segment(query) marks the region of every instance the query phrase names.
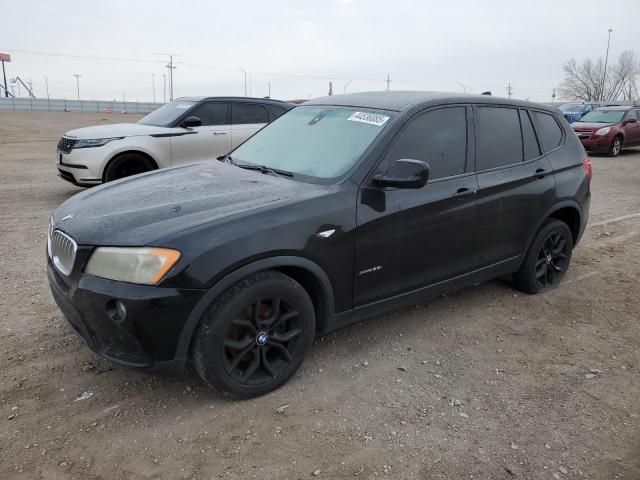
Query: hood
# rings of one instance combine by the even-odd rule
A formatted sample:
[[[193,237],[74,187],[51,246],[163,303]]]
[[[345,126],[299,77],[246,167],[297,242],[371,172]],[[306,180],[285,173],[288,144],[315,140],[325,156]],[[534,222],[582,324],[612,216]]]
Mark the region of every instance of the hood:
[[[588,130],[592,130],[594,131],[606,127],[610,127],[617,124],[615,123],[598,123],[582,122],[578,121],[570,125],[575,129]]]
[[[65,136],[80,139],[94,139],[101,138],[122,137],[147,135],[167,132],[167,128],[133,123],[122,123],[118,124],[110,124],[93,126],[72,130],[66,133]]]
[[[54,226],[68,234],[80,245],[148,245],[157,240],[190,228],[238,214],[288,201],[318,196],[327,190],[324,186],[308,184],[244,169],[216,161],[209,161],[156,171],[124,179],[87,190],[72,197],[55,210],[53,217]]]

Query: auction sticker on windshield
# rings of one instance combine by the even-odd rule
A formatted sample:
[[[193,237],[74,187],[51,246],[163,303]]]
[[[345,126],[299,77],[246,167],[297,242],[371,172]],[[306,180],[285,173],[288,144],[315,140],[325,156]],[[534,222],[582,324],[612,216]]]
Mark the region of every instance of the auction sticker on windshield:
[[[390,117],[385,115],[365,112],[354,112],[347,120],[365,123],[378,126],[382,126],[388,121]]]

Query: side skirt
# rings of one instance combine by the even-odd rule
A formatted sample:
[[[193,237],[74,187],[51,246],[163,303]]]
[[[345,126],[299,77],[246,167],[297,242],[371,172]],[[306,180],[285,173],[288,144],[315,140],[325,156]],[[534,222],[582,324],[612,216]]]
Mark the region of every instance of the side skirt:
[[[445,293],[451,292],[481,283],[513,273],[519,269],[522,256],[518,255],[501,261],[494,264],[423,287],[357,307],[351,310],[334,315],[330,321],[327,329],[324,333],[328,333],[358,322],[390,312],[404,307],[421,303]]]

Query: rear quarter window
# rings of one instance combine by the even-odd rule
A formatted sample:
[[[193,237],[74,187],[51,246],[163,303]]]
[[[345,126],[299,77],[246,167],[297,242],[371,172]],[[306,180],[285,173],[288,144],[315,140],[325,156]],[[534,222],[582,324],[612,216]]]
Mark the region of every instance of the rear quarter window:
[[[549,152],[557,147],[562,143],[563,133],[562,129],[552,114],[536,111],[535,110],[534,115],[536,121],[538,133],[540,139],[545,153]]]

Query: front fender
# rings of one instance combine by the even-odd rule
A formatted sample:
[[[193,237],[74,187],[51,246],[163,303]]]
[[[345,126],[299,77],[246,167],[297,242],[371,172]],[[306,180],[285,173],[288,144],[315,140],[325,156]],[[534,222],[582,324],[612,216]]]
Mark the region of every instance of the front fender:
[[[188,358],[193,335],[205,311],[217,297],[237,282],[250,275],[264,270],[282,267],[298,267],[306,270],[315,276],[321,288],[325,307],[325,318],[317,320],[320,325],[324,324],[334,315],[334,297],[332,285],[327,275],[322,268],[312,261],[302,257],[292,256],[276,256],[259,260],[243,266],[226,275],[209,289],[191,312],[184,326],[177,345],[175,358]]]

